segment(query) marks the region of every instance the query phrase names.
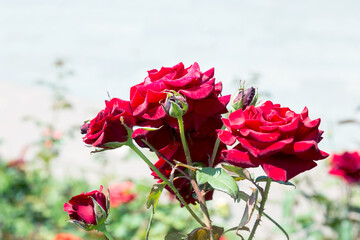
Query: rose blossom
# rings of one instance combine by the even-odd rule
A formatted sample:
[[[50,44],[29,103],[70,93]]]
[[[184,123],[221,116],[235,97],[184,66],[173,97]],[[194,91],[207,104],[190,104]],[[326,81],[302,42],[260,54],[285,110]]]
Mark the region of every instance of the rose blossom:
[[[82,240],[82,239],[72,234],[68,233],[59,233],[55,235],[53,239],[54,240]]]
[[[132,201],[136,198],[136,194],[132,192],[134,188],[134,183],[129,181],[113,184],[109,186],[110,198],[110,205],[111,207],[115,207],[119,206],[124,203],[128,203]]]
[[[135,119],[132,115],[132,111],[129,102],[116,98],[114,98],[109,101],[105,101],[106,106],[105,109],[100,111],[97,116],[88,123],[85,123],[81,128],[81,132],[86,134],[83,139],[85,143],[90,144],[96,147],[100,147],[107,143],[112,142],[125,142],[127,139],[127,131],[122,123],[121,118],[122,118],[125,124],[131,129],[135,123]]]
[[[70,219],[70,221],[75,223],[83,228],[87,230],[91,230],[104,222],[107,217],[108,213],[108,209],[106,196],[102,193],[103,187],[102,185],[99,190],[95,190],[87,193],[82,193],[71,198],[69,202],[64,204],[64,211],[68,212]],[[106,216],[96,216],[94,202],[95,200],[99,206],[104,210]],[[100,220],[103,222],[98,222]],[[100,217],[101,219],[97,219]]]
[[[342,154],[335,154],[333,155],[331,160],[329,173],[333,175],[338,176],[344,179],[347,183],[351,184],[355,184],[359,182],[360,180],[360,157],[359,152],[346,152]]]
[[[151,126],[165,123],[175,129],[178,129],[177,120],[168,116],[159,102],[164,102],[167,96],[167,91],[173,90],[185,97],[189,108],[183,118],[184,120],[185,129],[198,131],[201,125],[210,118],[217,117],[221,114],[227,112],[226,106],[230,99],[230,95],[224,96],[219,96],[222,90],[222,86],[221,82],[215,84],[214,72],[213,68],[205,72],[201,72],[198,64],[196,62],[188,68],[184,68],[183,62],[171,67],[163,67],[159,70],[152,70],[148,71],[148,75],[143,82],[132,87],[130,91],[130,102],[133,113],[137,119],[137,123],[141,125]]]
[[[223,122],[228,130],[219,130],[218,134],[221,141],[227,145],[231,146],[236,143],[234,148],[222,151],[222,158],[226,161],[240,167],[256,167],[261,165],[267,175],[274,180],[281,181],[287,181],[300,173],[313,168],[317,165],[314,161],[326,158],[328,154],[318,149],[318,144],[322,138],[323,131],[319,130],[320,119],[311,120],[308,116],[308,111],[306,107],[299,115],[288,108],[282,107],[278,104],[274,104],[270,101],[268,101],[257,107],[252,106],[248,107],[244,110],[240,109],[230,114],[228,118],[223,118]]]
[[[181,62],[173,67],[168,68],[164,67],[159,70],[152,70],[148,71],[148,75],[143,82],[132,87],[130,93],[130,102],[133,110],[133,114],[137,121],[137,125],[145,127],[159,128],[155,132],[140,128],[135,130],[132,136],[141,147],[148,147],[141,141],[144,139],[174,164],[174,160],[187,164],[180,136],[178,126],[178,120],[167,115],[161,103],[165,103],[168,92],[174,91],[184,97],[188,108],[183,116],[185,133],[190,150],[193,163],[200,163],[205,166],[209,166],[209,160],[211,156],[216,139],[216,130],[222,126],[221,115],[227,112],[226,106],[230,99],[230,95],[225,96],[221,96],[222,87],[221,83],[215,83],[214,72],[213,68],[205,72],[201,72],[198,64],[195,63],[186,69]],[[188,180],[180,176],[180,172],[175,172],[174,184],[184,199],[188,203],[195,203],[192,188]],[[155,165],[163,173],[165,177],[169,178],[173,167],[158,155],[159,159]],[[206,195],[206,199],[212,198],[212,191]],[[215,164],[219,162],[219,153],[215,159]],[[224,145],[222,143],[218,153],[220,152]],[[157,177],[155,173],[152,174]]]

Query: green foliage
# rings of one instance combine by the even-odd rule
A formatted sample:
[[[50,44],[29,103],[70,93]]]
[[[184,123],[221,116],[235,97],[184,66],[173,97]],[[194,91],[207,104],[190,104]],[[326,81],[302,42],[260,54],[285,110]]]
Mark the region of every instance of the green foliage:
[[[235,181],[231,176],[226,173],[224,169],[220,168],[216,168],[204,167],[196,171],[196,178],[198,183],[200,184],[209,183],[213,188],[217,190],[222,191],[228,194],[233,198],[236,199],[239,191],[239,189]]]

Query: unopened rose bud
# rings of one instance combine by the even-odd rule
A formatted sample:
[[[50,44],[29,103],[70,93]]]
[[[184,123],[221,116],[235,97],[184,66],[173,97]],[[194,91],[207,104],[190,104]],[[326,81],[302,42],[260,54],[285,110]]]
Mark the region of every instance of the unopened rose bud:
[[[256,92],[256,89],[253,87],[251,87],[244,90],[243,88],[239,89],[237,93],[234,96],[232,100],[232,111],[238,110],[239,109],[243,109],[243,110],[248,106],[255,105],[257,101],[258,95]]]
[[[83,122],[85,123],[81,126],[80,131],[81,129],[81,134],[86,134],[89,127],[89,123],[87,122]]]
[[[188,109],[188,105],[185,98],[181,95],[175,92],[171,92],[173,93],[168,93],[168,96],[166,100],[164,105],[162,105],[166,113],[170,116],[175,118],[179,118],[183,116],[187,111]]]
[[[73,223],[77,226],[87,231],[91,230],[96,229],[104,223],[108,216],[109,212],[109,200],[102,192],[103,188],[101,185],[99,191],[95,190],[91,192],[86,193],[82,193],[71,198],[69,202],[64,204],[64,211],[68,212],[70,218],[69,222]]]

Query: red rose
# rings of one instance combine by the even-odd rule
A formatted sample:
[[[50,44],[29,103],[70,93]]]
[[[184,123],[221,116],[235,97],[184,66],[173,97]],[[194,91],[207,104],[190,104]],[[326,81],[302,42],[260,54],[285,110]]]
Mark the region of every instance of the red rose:
[[[201,124],[207,121],[209,117],[214,117],[227,112],[226,106],[230,99],[230,95],[219,97],[222,87],[220,82],[215,84],[214,72],[213,68],[205,72],[201,72],[198,64],[196,63],[185,69],[182,62],[170,68],[163,67],[160,71],[156,70],[152,70],[148,71],[148,75],[143,82],[132,87],[130,91],[130,102],[133,113],[140,125],[150,119],[150,126],[152,121],[163,120],[168,125],[175,129],[178,128],[177,120],[168,116],[159,102],[164,102],[167,96],[166,91],[173,90],[184,96],[188,104],[188,109],[186,113],[183,117],[186,130],[194,130],[198,131]]]
[[[136,198],[136,194],[132,192],[134,188],[134,183],[127,181],[128,182],[117,183],[109,186],[110,198],[110,205],[111,207],[115,207],[119,206],[124,203],[127,203],[132,201]]]
[[[83,139],[85,143],[90,144],[96,147],[100,147],[105,144],[111,142],[125,142],[127,139],[127,131],[121,121],[122,117],[124,122],[131,129],[135,123],[135,119],[132,115],[131,107],[129,102],[116,98],[114,98],[109,101],[105,101],[106,106],[105,109],[100,111],[97,116],[88,123],[85,123],[81,128],[82,133],[87,133]]]
[[[335,154],[332,156],[332,160],[331,160],[329,173],[343,178],[347,183],[351,184],[355,184],[359,182],[360,180],[360,157],[359,152],[346,152],[342,154]]]
[[[222,89],[221,83],[215,84],[214,73],[214,68],[205,72],[201,72],[198,64],[195,63],[186,69],[181,62],[175,66],[170,68],[161,68],[161,70],[151,70],[143,82],[131,88],[130,97],[130,101],[133,113],[137,120],[137,125],[144,127],[149,127],[160,128],[155,131],[149,131],[141,128],[134,131],[132,136],[141,147],[147,147],[141,140],[146,139],[153,147],[164,155],[170,162],[175,163],[174,160],[186,163],[185,155],[182,146],[179,132],[177,119],[167,115],[164,109],[160,103],[164,103],[166,99],[168,91],[175,91],[185,97],[188,108],[185,114],[183,115],[185,134],[188,138],[188,142],[193,163],[199,162],[205,166],[209,166],[209,160],[211,156],[216,139],[216,130],[222,126],[221,115],[227,112],[226,106],[230,99],[230,95],[224,96],[220,96]],[[192,187],[187,179],[183,178],[176,172],[174,184],[187,203],[195,203]],[[155,165],[168,179],[173,168],[159,156],[159,160]],[[205,196],[209,200],[212,196],[212,191]],[[220,154],[215,160],[215,164],[218,163]],[[221,145],[219,149],[219,154],[221,149],[225,145]],[[152,174],[157,177],[155,173]]]
[[[59,233],[55,235],[53,239],[54,240],[82,240],[82,239],[72,234],[68,233]]]
[[[82,193],[71,198],[69,202],[64,204],[64,211],[68,212],[70,219],[70,221],[83,228],[86,230],[91,230],[100,225],[104,222],[108,215],[108,211],[107,200],[105,196],[102,192],[104,186],[101,186],[99,191],[95,190],[87,193]],[[96,216],[95,211],[94,201],[96,201],[99,206],[104,210],[106,216],[100,215]]]
[[[221,141],[230,146],[237,143],[232,149],[222,151],[222,158],[232,164],[242,167],[256,167],[261,165],[267,175],[271,178],[278,181],[287,181],[300,173],[313,168],[317,165],[314,161],[326,158],[328,154],[318,149],[318,144],[322,138],[323,131],[319,130],[320,119],[312,120],[308,117],[308,111],[306,106],[300,115],[287,108],[281,106],[268,101],[257,107],[252,106],[248,107],[244,110],[240,109],[230,114],[228,118],[223,118],[223,122],[228,130],[220,130],[218,134]]]

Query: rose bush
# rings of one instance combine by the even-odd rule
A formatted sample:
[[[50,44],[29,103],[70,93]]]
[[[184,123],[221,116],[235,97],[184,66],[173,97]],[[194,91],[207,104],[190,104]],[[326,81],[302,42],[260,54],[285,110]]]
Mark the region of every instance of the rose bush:
[[[351,184],[355,184],[360,182],[360,157],[359,152],[345,152],[341,154],[334,154],[331,159],[329,173],[336,176],[340,177],[348,183]]]
[[[85,143],[93,145],[95,147],[101,147],[105,144],[111,142],[125,142],[127,139],[127,130],[123,125],[121,119],[122,118],[124,122],[129,128],[133,127],[135,123],[135,119],[132,115],[132,111],[129,102],[116,98],[114,98],[109,101],[105,101],[106,108],[100,111],[95,118],[88,122],[84,124],[81,128],[81,133],[86,134],[83,139]]]
[[[299,115],[288,108],[282,107],[278,104],[268,101],[257,107],[252,106],[248,107],[244,110],[240,109],[230,114],[228,118],[223,118],[223,122],[227,129],[225,130],[219,130],[218,136],[222,142],[229,146],[236,144],[232,149],[222,150],[222,158],[226,161],[234,165],[245,168],[250,167],[257,167],[261,165],[267,175],[274,180],[281,181],[287,181],[297,175],[307,170],[311,169],[317,165],[314,161],[326,158],[329,155],[318,148],[318,144],[322,138],[323,131],[319,130],[320,119],[311,120],[308,116],[308,111],[306,107]]]
[[[91,230],[97,227],[103,223],[107,217],[109,211],[106,196],[102,193],[103,187],[102,185],[99,190],[95,190],[87,193],[82,193],[71,198],[69,202],[64,204],[63,210],[69,213],[70,221],[81,227],[86,230]],[[100,206],[102,211],[98,212],[96,210],[98,206],[94,206],[96,204]]]

